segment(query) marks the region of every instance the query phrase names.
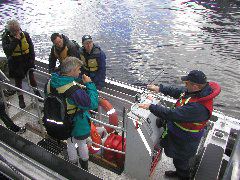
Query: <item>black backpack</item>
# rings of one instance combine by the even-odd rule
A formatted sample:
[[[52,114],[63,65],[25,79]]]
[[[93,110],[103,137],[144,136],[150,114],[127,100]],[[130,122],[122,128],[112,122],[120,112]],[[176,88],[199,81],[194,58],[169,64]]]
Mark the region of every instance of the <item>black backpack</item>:
[[[67,90],[63,93],[60,94],[56,89],[50,86],[50,92],[46,97],[44,101],[44,107],[43,111],[44,111],[43,123],[46,129],[48,135],[55,139],[60,140],[65,140],[70,137],[71,137],[71,133],[73,128],[73,121],[72,121],[77,112],[77,107],[73,109],[67,110],[67,107],[66,98],[69,98],[74,92],[80,88],[79,86],[75,85],[73,86],[72,86]],[[71,110],[75,110],[76,111],[72,114],[70,116],[67,112]]]
[[[78,49],[82,47],[78,44],[78,42],[74,40],[73,40],[71,40],[73,43],[77,48]]]

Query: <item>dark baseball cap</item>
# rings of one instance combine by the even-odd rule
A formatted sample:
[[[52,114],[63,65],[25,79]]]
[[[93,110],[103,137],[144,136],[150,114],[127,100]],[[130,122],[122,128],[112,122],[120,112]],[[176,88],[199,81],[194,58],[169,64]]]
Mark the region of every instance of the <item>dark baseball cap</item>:
[[[92,41],[92,37],[89,35],[84,35],[82,38],[82,43],[84,43],[86,41]]]
[[[187,76],[185,76],[181,77],[181,80],[184,81],[188,81],[198,84],[205,84],[207,82],[207,78],[205,74],[201,71],[199,70],[192,70],[192,72],[191,70]]]

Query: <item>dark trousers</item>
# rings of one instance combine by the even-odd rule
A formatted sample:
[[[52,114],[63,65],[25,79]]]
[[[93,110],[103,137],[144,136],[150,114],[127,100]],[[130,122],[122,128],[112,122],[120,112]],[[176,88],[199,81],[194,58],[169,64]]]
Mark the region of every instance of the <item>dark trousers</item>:
[[[181,177],[184,178],[189,178],[190,176],[190,171],[189,160],[177,159],[173,158],[173,163],[176,169],[177,174]]]
[[[4,103],[2,102],[0,102],[0,119],[3,121],[7,128],[15,132],[19,131],[20,127],[14,124],[13,122],[6,113]]]
[[[34,76],[33,71],[30,71],[29,74],[30,85],[33,87],[37,87],[37,83]],[[19,78],[15,78],[15,86],[21,89],[22,89],[22,80],[24,79]]]
[[[197,150],[200,140],[201,139],[197,139],[194,141],[192,141],[186,138],[187,139],[182,139],[173,134],[172,132],[168,131],[168,134],[162,139],[161,144],[161,145],[164,149],[164,151],[167,157],[169,157],[173,159],[173,163],[179,176],[180,176],[184,179],[185,177],[187,180],[190,175],[190,166],[189,162],[195,154]]]

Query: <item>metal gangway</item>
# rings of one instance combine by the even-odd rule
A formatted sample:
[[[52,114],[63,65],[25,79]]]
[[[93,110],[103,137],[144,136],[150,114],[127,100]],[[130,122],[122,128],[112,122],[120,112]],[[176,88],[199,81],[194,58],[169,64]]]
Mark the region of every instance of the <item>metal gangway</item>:
[[[15,133],[0,125],[0,147],[1,151],[0,162],[0,172],[6,177],[10,179],[71,179],[88,178],[98,179],[100,178],[88,172],[81,169],[53,153],[47,151],[31,141],[33,139],[22,136]],[[15,108],[17,113],[11,117],[15,123],[25,114],[29,115],[35,118],[39,128],[39,133],[35,133],[37,128],[30,124],[31,123],[26,123],[26,128],[34,133],[30,134],[40,135],[42,137],[46,137],[47,135],[42,124],[42,108],[38,100],[43,100],[43,98],[39,97],[32,93],[26,90],[20,89],[9,83],[9,79],[1,72],[1,77],[0,90],[7,114],[10,115],[9,108],[11,107]],[[3,91],[6,88],[11,88],[21,92],[30,97],[31,103],[24,109],[19,108],[16,104],[9,101],[8,102],[9,98],[6,98]],[[35,113],[31,112],[31,109],[34,109]]]

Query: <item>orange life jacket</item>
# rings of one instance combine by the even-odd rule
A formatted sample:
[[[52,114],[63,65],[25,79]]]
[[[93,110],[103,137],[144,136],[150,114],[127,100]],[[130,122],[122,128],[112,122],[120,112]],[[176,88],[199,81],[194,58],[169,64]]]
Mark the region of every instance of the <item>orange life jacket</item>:
[[[201,104],[207,108],[209,112],[209,118],[211,117],[213,109],[213,98],[214,98],[220,93],[221,89],[219,85],[215,82],[209,82],[209,84],[213,91],[210,95],[200,98],[194,97],[184,98],[184,94],[185,96],[184,92],[177,101],[175,105],[175,107],[183,106],[184,105],[191,102],[197,102]],[[193,132],[198,132],[202,131],[209,119],[207,119],[205,120],[197,123],[191,122],[184,122],[180,123],[174,122],[174,124],[184,131]]]

